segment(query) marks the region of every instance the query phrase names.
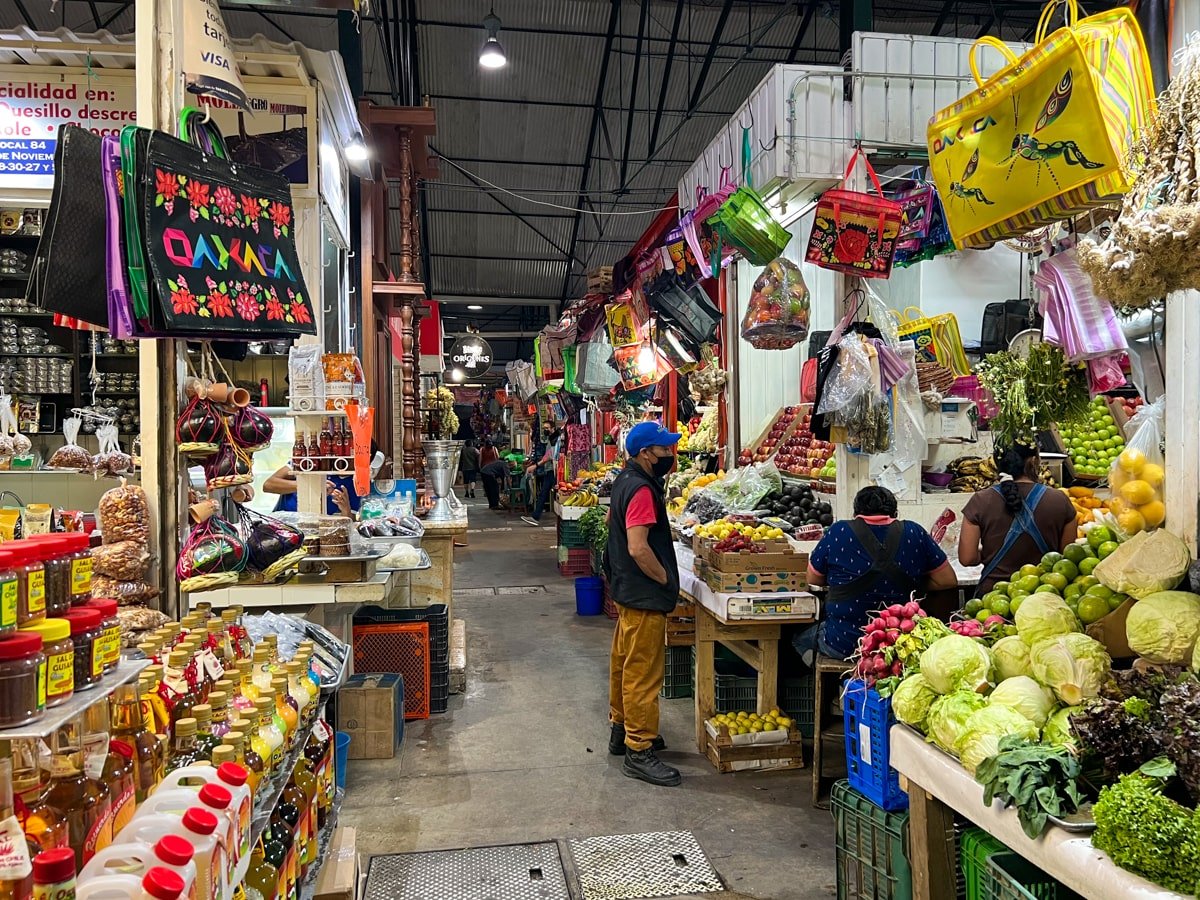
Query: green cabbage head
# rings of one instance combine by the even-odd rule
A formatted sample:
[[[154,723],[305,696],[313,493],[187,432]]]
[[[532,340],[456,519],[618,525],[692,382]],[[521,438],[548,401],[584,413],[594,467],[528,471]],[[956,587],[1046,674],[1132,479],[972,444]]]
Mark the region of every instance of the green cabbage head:
[[[1029,648],[1019,635],[1010,635],[996,642],[992,648],[992,653],[995,675],[998,682],[1017,676],[1030,674],[1029,653]]]
[[[940,747],[949,752],[954,752],[964,731],[966,721],[972,714],[986,705],[986,698],[976,692],[963,690],[939,697],[931,706],[927,720],[928,736]]]
[[[1039,730],[1023,715],[1008,707],[990,705],[972,714],[965,722],[964,730],[957,747],[959,757],[964,767],[973,774],[979,764],[998,753],[1000,741],[1004,736],[1015,735],[1030,741],[1038,741]]]
[[[1031,647],[1042,640],[1059,635],[1080,631],[1080,622],[1061,597],[1048,593],[1037,593],[1025,598],[1013,616],[1020,637],[1027,646]]]
[[[986,690],[989,684],[991,657],[986,647],[976,640],[962,635],[951,634],[934,641],[920,656],[920,670],[934,690],[940,694],[945,694],[961,689],[979,692]]]
[[[1078,705],[1083,701],[1097,696],[1111,669],[1111,660],[1104,646],[1087,635],[1073,633],[1047,639],[1035,644],[1031,650],[1031,666],[1034,678],[1049,689],[1066,705]]]
[[[1043,730],[1042,737],[1043,742],[1055,746],[1063,747],[1072,751],[1077,750],[1077,742],[1069,723],[1070,716],[1079,711],[1083,707],[1077,706],[1069,706],[1061,708],[1050,716]]]
[[[1149,662],[1162,665],[1186,665],[1192,662],[1192,651],[1200,637],[1200,596],[1185,591],[1160,591],[1135,602],[1129,610],[1126,626],[1126,636],[1131,649]]]
[[[1043,727],[1056,704],[1053,694],[1029,676],[1019,675],[1005,680],[996,687],[988,698],[988,706],[1004,706],[1023,714],[1038,730]]]
[[[930,708],[939,696],[929,684],[926,678],[919,673],[913,673],[905,678],[892,694],[892,709],[898,721],[915,727],[924,732]]]

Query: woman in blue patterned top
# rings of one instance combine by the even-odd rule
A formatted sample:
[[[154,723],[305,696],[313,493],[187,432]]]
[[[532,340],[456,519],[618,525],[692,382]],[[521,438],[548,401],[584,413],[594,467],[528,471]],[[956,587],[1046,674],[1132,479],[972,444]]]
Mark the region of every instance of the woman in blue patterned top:
[[[854,519],[833,524],[809,557],[808,584],[828,587],[823,609],[823,621],[796,635],[792,643],[805,665],[814,665],[816,653],[843,659],[853,655],[862,628],[875,611],[895,603],[906,603],[914,593],[957,587],[957,578],[945,554],[924,528],[915,522],[897,520],[897,501],[891,490],[873,485],[860,490],[854,499]]]

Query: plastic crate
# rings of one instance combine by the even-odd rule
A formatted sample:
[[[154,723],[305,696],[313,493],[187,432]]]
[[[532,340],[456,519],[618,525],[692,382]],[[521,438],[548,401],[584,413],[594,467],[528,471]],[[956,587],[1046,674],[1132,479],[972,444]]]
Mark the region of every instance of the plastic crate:
[[[619,615],[617,604],[608,590],[606,584],[603,603],[603,611],[606,616],[613,620],[617,619]]]
[[[873,689],[868,689],[861,680],[851,680],[847,685],[843,699],[847,772],[850,785],[884,809],[892,811],[908,808],[908,796],[900,789],[898,772],[890,766],[889,728],[895,723],[890,698],[884,699]]]
[[[450,693],[449,686],[450,677],[449,672],[449,662],[433,664],[431,668],[430,683],[430,714],[436,714],[445,713],[448,709],[448,702]]]
[[[744,664],[736,659],[724,659],[718,654],[714,660],[714,686],[715,712],[720,713],[755,710],[757,706],[757,674],[744,674]],[[812,739],[814,727],[814,677],[810,674],[799,678],[781,678],[778,684],[778,708],[794,719],[797,727],[803,737]],[[690,652],[693,685],[695,681],[695,646],[671,648]]]
[[[835,858],[838,900],[912,900],[911,870],[906,852],[908,813],[885,811],[852,788],[847,780],[841,780],[832,785],[831,808],[835,823]]]
[[[566,520],[559,518],[557,524],[557,538],[559,547],[576,548],[587,548],[587,544],[583,537],[579,522],[575,520]]]
[[[987,860],[980,883],[980,900],[1083,900],[1080,896],[1017,854],[1009,852],[997,852]]]
[[[967,900],[982,900],[982,882],[990,878],[987,869],[987,863],[991,856],[999,852],[1010,852],[1004,844],[984,830],[977,828],[969,828],[961,835],[958,857],[965,887],[964,895]]]
[[[428,622],[392,623],[382,624],[354,625],[353,630],[354,669],[357,674],[378,673],[397,673],[403,675],[405,688],[405,719],[429,718],[431,702],[431,667]]]
[[[814,730],[815,682],[812,672],[797,678],[780,678],[778,688],[778,704],[780,709],[794,719],[798,730],[804,738],[812,739]]]
[[[565,577],[577,577],[591,575],[592,569],[591,552],[586,549],[572,549],[559,547],[559,572]]]
[[[685,647],[666,647],[664,680],[659,696],[668,699],[689,698],[693,696],[694,676],[691,648]]]
[[[364,606],[354,614],[354,625],[385,624],[391,622],[409,622],[424,621],[429,623],[431,652],[431,663],[435,669],[439,662],[449,663],[449,619],[447,604],[432,604],[426,607],[404,608],[385,608],[377,606]]]

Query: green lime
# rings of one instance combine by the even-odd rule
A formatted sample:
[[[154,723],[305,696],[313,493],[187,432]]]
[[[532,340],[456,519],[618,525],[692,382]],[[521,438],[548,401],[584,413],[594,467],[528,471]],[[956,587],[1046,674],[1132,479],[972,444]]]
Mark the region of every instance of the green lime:
[[[1067,546],[1064,551],[1064,558],[1077,565],[1089,556],[1087,546],[1083,544],[1074,543]]]
[[[1092,548],[1098,549],[1100,545],[1113,540],[1112,532],[1107,526],[1099,525],[1090,530],[1087,535],[1087,541]]]
[[[1031,575],[1024,576],[1017,580],[1013,585],[1013,589],[1019,590],[1028,593],[1035,593],[1038,589],[1041,583],[1040,576]],[[1013,592],[1010,588],[1009,594],[1010,598]]]
[[[1097,554],[1102,561],[1118,549],[1119,545],[1117,542],[1110,540],[1100,544],[1097,548]]]
[[[1069,582],[1068,578],[1062,574],[1057,572],[1052,572],[1042,576],[1040,580],[1041,584],[1055,588],[1058,592],[1065,589]]]
[[[1083,576],[1090,576],[1101,560],[1097,557],[1087,557],[1078,563],[1079,574]]]
[[[1072,583],[1064,590],[1063,595],[1064,599],[1081,596],[1084,592],[1084,590],[1078,583]]]
[[[987,609],[980,609],[975,615],[975,619],[982,624],[994,613]]]
[[[1008,598],[1002,597],[994,599],[990,606],[991,612],[1007,618],[1011,612],[1011,602]]]
[[[1095,596],[1107,600],[1115,594],[1110,588],[1100,584],[1098,584],[1089,588],[1086,592],[1085,596]]]
[[[1084,575],[1077,579],[1075,583],[1079,584],[1083,589],[1085,591],[1090,588],[1099,584],[1099,579],[1093,575]]]
[[[1088,625],[1106,616],[1110,611],[1107,599],[1091,594],[1087,594],[1079,602],[1077,608],[1077,615],[1083,624]]]
[[[1110,611],[1114,611],[1124,604],[1127,599],[1128,601],[1128,596],[1124,594],[1115,594],[1107,600]]]
[[[1045,571],[1053,570],[1055,565],[1064,558],[1062,553],[1054,552],[1047,552],[1042,558],[1039,564]]]
[[[997,581],[993,588],[993,591],[1007,596],[1010,589],[1010,582],[1006,581]]]
[[[1022,594],[1011,598],[1009,602],[1009,612],[1011,615],[1015,615],[1024,601],[1027,595]]]
[[[1021,577],[1036,576],[1040,577],[1046,571],[1039,567],[1031,564],[1026,564],[1021,567],[1018,573]]]
[[[1075,563],[1063,558],[1053,566],[1053,571],[1065,577],[1069,583],[1079,576],[1079,570]]]
[[[969,616],[974,616],[985,607],[982,599],[974,598],[967,601],[964,606],[964,612]]]

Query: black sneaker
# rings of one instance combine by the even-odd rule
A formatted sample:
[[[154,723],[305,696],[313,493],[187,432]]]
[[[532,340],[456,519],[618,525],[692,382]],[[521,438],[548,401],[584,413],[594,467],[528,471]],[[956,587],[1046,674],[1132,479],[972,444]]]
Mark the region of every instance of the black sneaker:
[[[636,751],[627,748],[622,768],[623,773],[629,777],[638,779],[659,786],[676,786],[680,784],[682,779],[679,771],[661,761],[652,749]]]
[[[608,748],[611,755],[618,756],[622,755],[626,752],[625,737],[625,729],[623,724],[612,723]],[[665,741],[660,735],[653,739],[650,749],[657,753],[667,749]]]

